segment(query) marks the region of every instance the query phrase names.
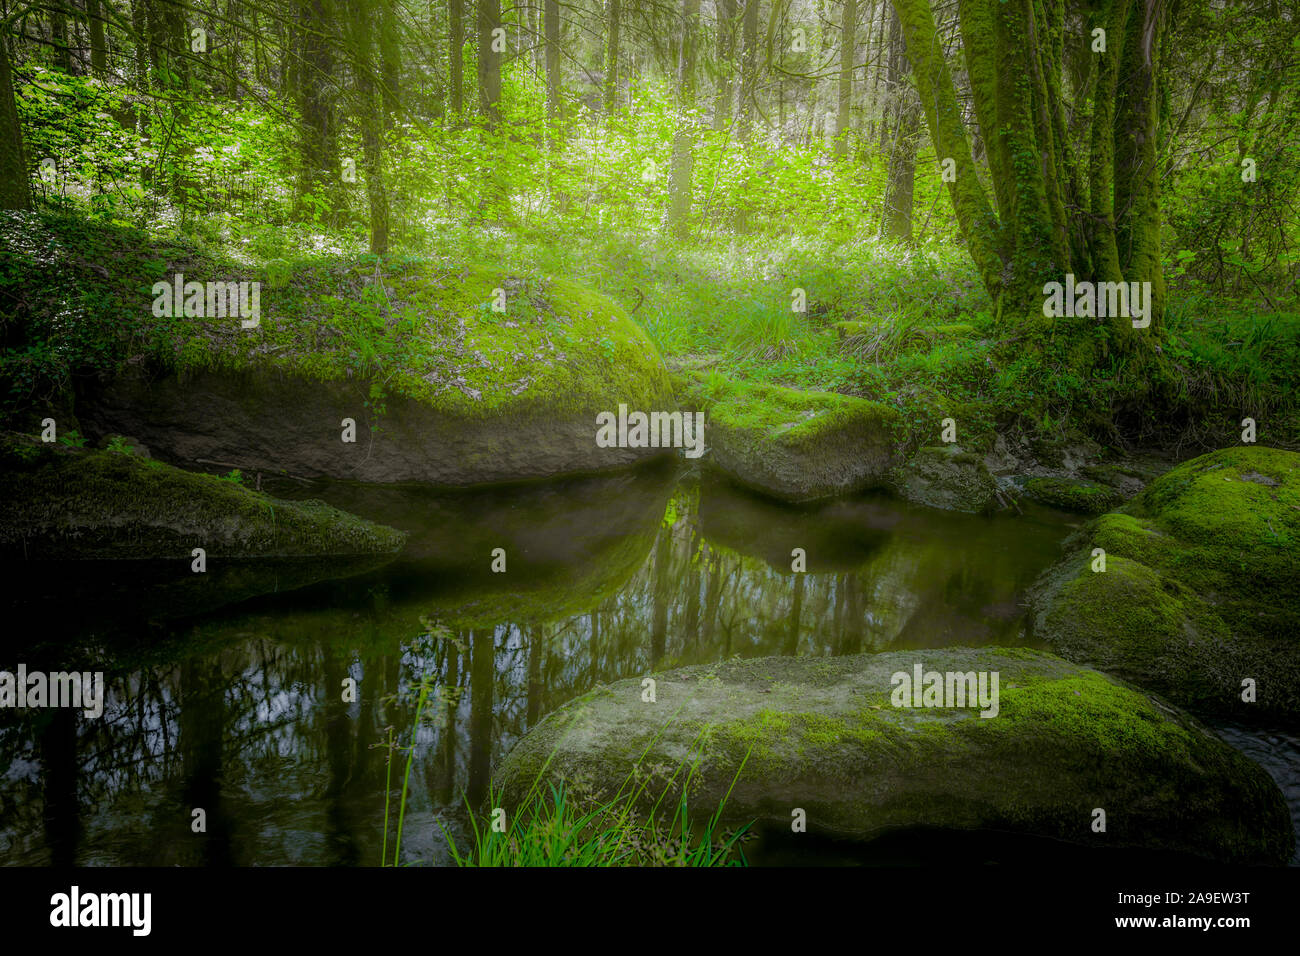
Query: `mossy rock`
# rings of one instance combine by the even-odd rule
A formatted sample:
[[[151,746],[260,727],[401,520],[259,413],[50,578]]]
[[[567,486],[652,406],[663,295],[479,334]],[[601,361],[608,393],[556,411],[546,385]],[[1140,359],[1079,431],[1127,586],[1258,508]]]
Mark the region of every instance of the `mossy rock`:
[[[724,380],[719,376],[684,373],[675,379],[684,409],[706,412],[705,436],[710,463],[741,484],[787,502],[805,502],[854,492],[879,484],[892,460],[897,440],[898,414],[894,409],[856,397],[827,392],[801,391],[774,385]]]
[[[347,270],[296,278],[285,289],[263,289],[261,322],[257,329],[242,330],[235,319],[176,319],[175,354],[151,374],[138,362],[106,387],[85,391],[78,407],[90,429],[131,435],[168,460],[233,462],[245,470],[381,482],[416,481],[447,486],[488,484],[620,468],[665,450],[596,447],[596,415],[627,405],[631,411],[670,411],[676,408],[666,368],[650,340],[616,303],[573,282],[476,266],[440,266],[424,262],[379,276]],[[355,443],[343,442],[343,419],[356,422]],[[493,311],[504,295],[505,311]]]
[[[678,800],[685,772],[668,782],[673,770],[694,761],[687,800],[694,813],[709,814],[725,801],[724,820],[788,828],[793,807],[805,809],[810,831],[867,841],[895,828],[993,829],[1095,846],[1145,848],[1235,863],[1285,864],[1295,838],[1284,797],[1265,771],[1186,715],[1112,678],[1033,649],[960,648],[821,658],[765,658],[689,667],[654,675],[656,703],[643,703],[641,676],[599,688],[555,711],[517,742],[496,773],[503,807],[520,806],[534,787],[561,780],[592,801],[613,795],[635,772],[650,777],[642,799]],[[918,662],[926,671],[999,673],[998,713],[989,719],[970,708],[904,708],[892,706],[893,674],[911,673]],[[1092,813],[1099,806],[1109,812],[1105,834],[1092,832]]]
[[[1038,582],[1033,593],[1035,632],[1068,658],[1102,668],[1152,688],[1195,711],[1244,719],[1300,716],[1300,526],[1300,454],[1255,446],[1216,451],[1173,468],[1120,510],[1099,517],[1073,543],[1077,548]],[[1105,551],[1105,573],[1093,571],[1096,548]],[[1245,680],[1254,680],[1256,701],[1242,700]]]
[[[906,464],[895,468],[889,473],[888,484],[895,493],[912,502],[940,509],[973,513],[988,513],[996,507],[997,484],[981,457],[951,445],[920,448]]]
[[[0,554],[37,560],[191,559],[192,548],[203,548],[209,561],[225,558],[341,557],[364,555],[393,555],[402,549],[406,537],[402,532],[347,514],[318,501],[289,502],[257,493],[231,480],[184,471],[157,461],[109,450],[94,451],[9,438],[0,445]]]
[[[1056,477],[1035,477],[1027,480],[1024,487],[1024,494],[1031,499],[1055,508],[1095,516],[1106,512],[1122,503],[1122,496],[1113,488],[1092,482]]]

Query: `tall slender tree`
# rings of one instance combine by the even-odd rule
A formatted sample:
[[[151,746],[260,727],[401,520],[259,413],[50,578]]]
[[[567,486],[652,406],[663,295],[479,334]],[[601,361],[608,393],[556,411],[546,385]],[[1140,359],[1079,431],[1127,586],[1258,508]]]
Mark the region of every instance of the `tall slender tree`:
[[[463,0],[448,0],[449,44],[448,50],[449,58],[449,97],[451,112],[458,120],[463,114],[463,67],[464,43]]]
[[[853,88],[853,71],[855,62],[858,8],[856,0],[842,0],[841,9],[840,52],[840,67],[838,79],[838,92],[835,155],[842,159],[847,158],[849,145],[848,134],[850,123]]]
[[[919,125],[919,113],[908,84],[909,67],[897,12],[893,12],[890,23],[886,89],[888,97],[887,112],[892,119],[888,126],[893,132],[888,155],[888,171],[881,233],[887,239],[910,242],[912,237],[912,213],[915,175],[916,141]]]
[[[700,0],[683,0],[678,61],[678,111],[670,170],[668,225],[675,237],[684,239],[689,231],[689,216],[691,204],[691,189],[694,161],[694,111],[696,96],[696,46]]]
[[[499,105],[501,94],[501,49],[504,33],[496,32],[502,30],[500,5],[499,0],[478,0],[477,15],[479,105],[481,114],[485,119],[489,128],[495,128],[500,120]]]
[[[0,209],[13,210],[25,210],[30,209],[31,201],[23,134],[20,119],[17,112],[7,40],[8,24],[0,35]]]
[[[621,13],[621,0],[608,0],[608,28],[605,55],[604,106],[607,113],[614,109],[618,87],[617,80],[620,49]]]

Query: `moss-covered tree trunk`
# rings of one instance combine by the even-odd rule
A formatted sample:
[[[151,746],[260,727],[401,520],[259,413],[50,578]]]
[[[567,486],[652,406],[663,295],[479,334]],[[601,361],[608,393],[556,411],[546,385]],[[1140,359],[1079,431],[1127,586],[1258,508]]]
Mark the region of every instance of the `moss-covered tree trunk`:
[[[1112,346],[1130,352],[1148,350],[1160,325],[1164,296],[1159,247],[1160,209],[1156,157],[1160,72],[1159,53],[1167,26],[1167,7],[1156,0],[1103,0],[1089,18],[1072,18],[1073,30],[1105,22],[1105,50],[1091,48],[1097,38],[1067,35],[1065,0],[959,0],[960,28],[975,115],[986,149],[991,201],[974,160],[952,76],[938,42],[929,0],[895,0],[926,119],[950,196],[967,246],[1000,313],[1041,313],[1047,283],[1084,282],[1150,283],[1149,327],[1135,329],[1127,315],[1095,319],[1110,328]],[[1072,114],[1087,113],[1093,118],[1084,143],[1068,136],[1065,46],[1088,41],[1095,76],[1074,94]]]
[[[28,182],[24,143],[20,121],[17,113],[6,37],[0,33],[0,209],[13,210],[26,210],[30,208],[31,199]]]
[[[916,147],[919,116],[906,80],[910,70],[905,51],[900,24],[895,11],[890,21],[887,70],[887,88],[890,100],[885,119],[892,115],[893,123],[889,125],[893,132],[888,154],[889,162],[882,221],[882,236],[889,240],[910,242],[912,238],[912,213],[914,190]]]
[[[90,47],[90,56],[92,71],[96,76],[103,76],[106,70],[106,53],[107,49],[104,22],[104,12],[101,6],[101,0],[86,0],[85,6]]]

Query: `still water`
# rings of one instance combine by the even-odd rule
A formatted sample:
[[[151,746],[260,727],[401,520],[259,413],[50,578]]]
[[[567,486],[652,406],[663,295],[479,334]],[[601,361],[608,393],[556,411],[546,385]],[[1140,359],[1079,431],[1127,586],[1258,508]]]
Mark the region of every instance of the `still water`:
[[[445,863],[445,831],[458,835],[463,804],[486,796],[495,762],[546,713],[597,684],[686,664],[774,654],[823,655],[959,645],[1027,645],[1022,592],[1055,557],[1076,518],[1042,508],[990,518],[935,512],[874,494],[803,509],[776,505],[718,480],[653,468],[606,477],[470,492],[325,483],[272,489],[282,496],[313,497],[411,533],[407,548],[393,564],[302,587],[303,567],[263,561],[207,577],[149,563],[26,564],[6,567],[8,635],[0,646],[0,668],[103,670],[110,687],[103,717],[92,721],[71,710],[0,712],[0,863],[11,865],[379,865],[388,795],[392,813],[387,834],[391,856],[398,796],[420,680],[433,678],[434,692],[418,729],[402,845],[403,863]],[[1232,741],[1272,771],[1295,808],[1300,806],[1300,768],[1294,739],[1234,729]],[[884,841],[881,862],[907,862],[915,842],[892,856]],[[799,851],[775,847],[769,862],[799,862]],[[795,548],[806,553],[807,574],[790,572]],[[206,816],[206,834],[191,832],[195,807]],[[343,701],[346,678],[356,680],[356,701]],[[504,549],[505,572],[493,572],[494,549]]]

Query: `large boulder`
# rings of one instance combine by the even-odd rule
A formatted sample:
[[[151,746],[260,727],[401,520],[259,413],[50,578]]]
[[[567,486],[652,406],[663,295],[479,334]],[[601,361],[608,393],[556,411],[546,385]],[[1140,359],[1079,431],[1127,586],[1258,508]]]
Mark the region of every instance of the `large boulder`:
[[[1065,657],[1100,668],[1153,689],[1195,711],[1244,719],[1300,715],[1300,488],[1300,454],[1261,447],[1241,447],[1212,452],[1170,470],[1119,511],[1102,516],[1069,541],[1069,554],[1040,580],[1033,595],[1035,632]]]
[[[616,793],[628,780],[652,775],[643,799],[676,798],[687,769],[662,786],[674,770],[690,763],[688,803],[699,813],[709,814],[725,800],[724,819],[789,827],[794,808],[805,809],[810,830],[868,840],[896,827],[983,828],[1054,838],[1086,845],[1127,846],[1189,854],[1226,862],[1284,864],[1295,842],[1284,798],[1267,773],[1194,720],[1110,677],[1035,650],[990,648],[933,650],[824,658],[773,657],[694,666],[655,675],[655,703],[644,703],[641,677],[598,688],[552,713],[517,743],[498,769],[502,806],[518,806],[539,782],[564,780],[593,799]],[[997,716],[981,717],[979,709],[893,706],[894,674],[912,675],[918,663],[927,672],[998,672]],[[1094,810],[1106,810],[1106,831],[1093,832]]]
[[[281,289],[263,289],[260,325],[245,331],[236,319],[175,318],[174,351],[159,368],[139,360],[105,386],[82,394],[77,413],[89,432],[131,434],[169,460],[232,463],[246,470],[380,482],[416,481],[448,486],[494,483],[621,468],[664,449],[597,447],[597,415],[626,405],[633,411],[673,411],[676,406],[666,370],[651,341],[615,302],[571,282],[475,266],[440,267],[423,263],[381,276],[323,271],[302,273]],[[344,442],[344,418],[355,421],[355,442]]]
[[[839,393],[804,391],[760,383],[727,381],[717,376],[684,373],[676,380],[684,409],[706,411],[706,444],[710,463],[741,484],[781,500],[801,502],[850,493],[879,484],[893,460],[897,439],[898,412],[887,406]]]

